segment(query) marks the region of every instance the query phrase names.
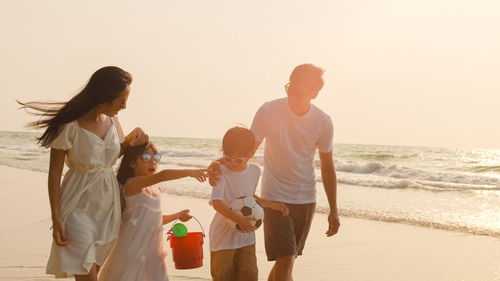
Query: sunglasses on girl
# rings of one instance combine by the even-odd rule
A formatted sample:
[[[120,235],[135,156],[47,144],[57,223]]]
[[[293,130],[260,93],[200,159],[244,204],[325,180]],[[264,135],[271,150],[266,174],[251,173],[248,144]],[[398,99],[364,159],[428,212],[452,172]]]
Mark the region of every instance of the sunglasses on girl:
[[[153,155],[153,159],[151,158],[151,154],[147,153],[143,153],[141,156],[145,163],[149,163],[152,160],[156,162],[157,163],[159,163],[161,158],[161,154],[157,153]]]
[[[246,158],[243,157],[239,158],[232,158],[226,155],[224,155],[224,161],[228,163],[234,162],[238,164],[240,164],[244,162]]]

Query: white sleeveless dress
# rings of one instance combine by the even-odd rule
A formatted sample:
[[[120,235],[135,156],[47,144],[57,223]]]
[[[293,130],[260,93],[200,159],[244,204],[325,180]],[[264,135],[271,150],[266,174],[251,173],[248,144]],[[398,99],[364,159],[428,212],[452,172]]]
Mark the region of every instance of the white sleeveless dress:
[[[120,150],[120,143],[125,139],[117,118],[112,117],[113,124],[102,139],[90,131],[80,127],[77,120],[71,122],[64,125],[56,139],[51,143],[50,148],[66,150],[66,164],[69,168],[61,184],[60,214],[65,226],[65,232],[69,245],[64,247],[58,246],[53,240],[51,250],[46,270],[46,274],[53,274],[57,277],[69,277],[73,275],[84,275],[88,274],[93,264],[102,265],[112,247],[114,241],[118,235],[121,217],[119,185],[112,168],[119,156]]]
[[[159,187],[155,186],[150,186],[142,189],[140,193],[131,196],[125,197],[126,206],[122,216],[122,221],[118,238],[109,256],[104,265],[100,270],[98,280],[103,281],[168,281],[168,276],[166,266],[166,253],[163,248],[163,243],[165,236],[162,225],[161,194]]]

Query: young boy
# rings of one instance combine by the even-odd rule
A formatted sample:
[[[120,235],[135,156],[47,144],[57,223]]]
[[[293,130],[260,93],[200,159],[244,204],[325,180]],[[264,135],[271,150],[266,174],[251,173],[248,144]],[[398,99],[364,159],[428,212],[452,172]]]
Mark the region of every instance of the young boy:
[[[210,203],[217,212],[214,217],[210,226],[209,237],[209,243],[211,254],[211,274],[214,281],[256,281],[258,277],[255,250],[255,227],[253,223],[254,219],[236,214],[228,207],[233,200],[243,196],[252,196],[265,208],[270,208],[281,212],[284,216],[289,214],[285,204],[262,199],[254,194],[260,177],[260,168],[255,165],[246,163],[255,151],[255,137],[250,130],[239,127],[234,127],[225,134],[222,143],[223,156],[221,169],[222,175],[212,191]],[[232,227],[228,219],[240,225],[241,231]]]

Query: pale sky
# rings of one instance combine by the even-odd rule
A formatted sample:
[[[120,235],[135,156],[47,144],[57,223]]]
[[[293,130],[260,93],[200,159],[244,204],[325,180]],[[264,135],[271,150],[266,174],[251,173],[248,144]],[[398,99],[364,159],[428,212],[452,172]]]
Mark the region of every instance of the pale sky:
[[[283,88],[293,67],[302,63],[313,63],[326,69],[324,89],[314,103],[332,117],[335,128],[334,142],[349,143],[500,148],[500,2],[480,0],[387,0],[217,1],[164,0],[160,1],[37,1],[0,0],[0,131],[25,131],[24,125],[34,118],[17,109],[16,100],[66,101],[82,87],[94,71],[103,66],[116,65],[132,73],[134,79],[127,109],[118,115],[126,132],[139,125],[152,136],[221,138],[227,129],[240,123],[250,126],[254,113],[263,102],[286,96]]]

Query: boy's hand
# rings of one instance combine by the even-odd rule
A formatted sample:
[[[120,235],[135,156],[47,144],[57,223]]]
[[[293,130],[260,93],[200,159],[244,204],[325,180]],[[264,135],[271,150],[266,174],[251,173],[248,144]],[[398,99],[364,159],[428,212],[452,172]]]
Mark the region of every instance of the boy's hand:
[[[197,170],[193,170],[190,172],[190,176],[197,179],[200,182],[204,182],[206,180],[207,176],[207,170],[205,169],[199,169]]]
[[[218,177],[222,174],[222,172],[220,168],[221,162],[216,160],[211,163],[207,169],[208,179],[209,177],[209,183],[212,187],[215,186],[219,179]]]
[[[253,232],[257,229],[256,228],[254,225],[256,219],[252,217],[239,216],[239,218],[237,222],[235,223],[239,224],[240,227],[242,232],[246,233]]]
[[[179,219],[183,222],[185,222],[189,221],[192,217],[189,213],[190,211],[189,209],[185,209],[185,210],[180,211],[178,214]]]
[[[281,212],[283,216],[288,216],[289,212],[289,210],[287,206],[283,203],[279,202],[269,201],[269,202],[267,207],[277,211],[279,211]]]

